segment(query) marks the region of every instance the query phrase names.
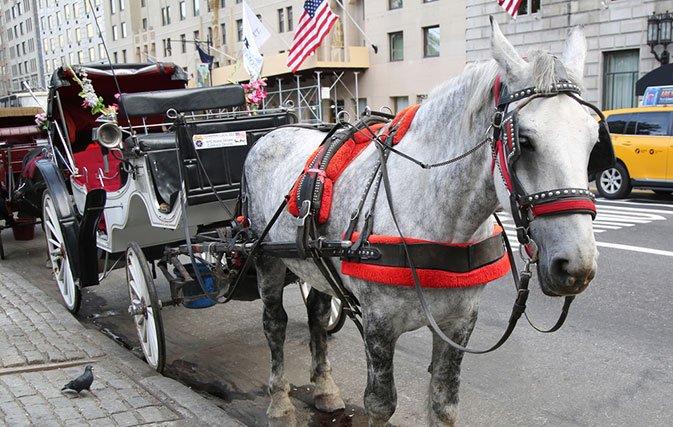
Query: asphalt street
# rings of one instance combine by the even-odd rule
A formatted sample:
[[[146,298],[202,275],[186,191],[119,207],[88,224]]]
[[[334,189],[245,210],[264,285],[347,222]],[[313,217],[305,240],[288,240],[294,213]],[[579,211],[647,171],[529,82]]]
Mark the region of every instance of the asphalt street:
[[[669,426],[673,417],[669,394],[673,388],[673,289],[671,285],[673,273],[673,197],[656,197],[650,193],[633,193],[631,199],[615,202],[599,199],[595,230],[600,252],[598,275],[585,293],[576,298],[565,326],[554,334],[539,334],[522,320],[507,344],[490,355],[466,355],[463,365],[459,426],[619,426],[632,425]],[[207,394],[234,417],[251,426],[265,425],[269,355],[261,325],[261,302],[238,302],[197,310],[171,306],[162,310],[167,340],[167,374]],[[344,412],[325,416],[310,407],[308,332],[303,304],[297,285],[287,288],[285,305],[290,319],[286,342],[287,375],[293,386],[292,398],[301,424],[311,426],[338,425],[366,426],[362,405],[366,371],[362,343],[354,326],[347,322],[344,328],[330,339],[330,354],[336,381],[348,406]],[[398,408],[390,423],[396,426],[424,425],[431,342],[430,331],[421,329],[400,338],[395,359],[395,374],[398,391]],[[98,287],[86,289],[78,319],[87,327],[99,329],[133,353],[138,356],[137,336],[127,313],[128,297],[123,270],[117,270]],[[470,345],[482,349],[497,340],[504,329],[516,294],[509,276],[489,285],[482,298],[479,321]],[[43,237],[39,229],[33,242],[14,242],[9,231],[3,233],[7,265],[56,299],[60,298],[46,261]],[[555,322],[563,301],[543,296],[534,282],[527,310],[531,320],[547,328]],[[168,297],[167,283],[156,281],[160,295]],[[511,221],[505,221],[506,230],[511,231]]]

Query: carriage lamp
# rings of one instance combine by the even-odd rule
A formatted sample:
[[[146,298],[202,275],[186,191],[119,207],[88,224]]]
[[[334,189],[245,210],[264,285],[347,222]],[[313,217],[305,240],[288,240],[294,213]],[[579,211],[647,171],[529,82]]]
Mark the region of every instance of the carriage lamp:
[[[666,46],[672,42],[673,34],[673,16],[667,10],[666,13],[658,14],[653,13],[652,15],[648,16],[647,39],[647,43],[651,50],[651,52],[662,65],[669,63],[670,55]],[[655,51],[655,47],[662,44],[663,49],[660,55]]]

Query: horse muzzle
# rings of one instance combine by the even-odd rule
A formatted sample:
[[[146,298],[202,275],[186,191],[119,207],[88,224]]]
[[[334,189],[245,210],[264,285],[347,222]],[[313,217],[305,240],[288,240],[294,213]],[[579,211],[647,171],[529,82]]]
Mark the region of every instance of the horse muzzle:
[[[553,255],[546,263],[541,263],[538,267],[538,271],[540,279],[540,285],[543,293],[549,296],[567,296],[576,295],[584,291],[595,276],[597,268],[597,264],[594,257],[572,257],[564,256],[562,253]]]

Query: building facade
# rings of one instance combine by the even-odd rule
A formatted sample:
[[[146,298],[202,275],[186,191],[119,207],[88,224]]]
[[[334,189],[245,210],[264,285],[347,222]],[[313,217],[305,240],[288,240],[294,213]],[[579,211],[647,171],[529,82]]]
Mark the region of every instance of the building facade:
[[[542,48],[557,54],[562,53],[566,35],[572,27],[581,26],[587,38],[588,50],[586,59],[584,83],[585,87],[584,97],[604,109],[610,109],[637,106],[638,100],[634,89],[638,79],[660,65],[647,44],[647,24],[649,15],[663,13],[673,9],[673,1],[661,0],[523,0],[524,12],[512,21],[493,0],[466,0],[466,59],[467,63],[490,58],[490,26],[488,16],[493,14],[503,31],[523,56],[529,50]]]
[[[78,64],[101,63],[107,62],[103,40],[106,40],[106,28],[104,22],[103,0],[36,0],[38,7],[40,46],[42,56],[44,79],[48,83],[53,72],[60,66],[64,64]]]
[[[31,88],[40,89],[45,87],[39,54],[39,37],[38,9],[36,0],[3,0],[0,21],[0,96],[18,92],[25,91],[22,82],[26,81]]]
[[[511,19],[495,0],[467,0],[460,2],[449,0],[327,0],[339,19],[316,52],[293,74],[284,66],[303,8],[304,0],[248,0],[248,5],[272,35],[260,49],[265,59],[262,74],[269,83],[267,105],[294,104],[305,120],[335,120],[339,111],[345,110],[353,117],[368,107],[375,109],[388,108],[395,113],[407,105],[421,102],[434,86],[461,72],[465,64],[490,58],[490,38],[489,15],[494,16],[507,36],[522,53],[539,48],[561,54],[566,33],[574,26],[583,25],[589,48],[585,70],[585,97],[606,109],[637,104],[633,89],[636,80],[659,65],[647,44],[647,17],[673,9],[673,0],[523,0],[517,20]],[[65,63],[107,62],[107,55],[100,36],[105,38],[111,62],[120,63],[168,61],[177,63],[186,69],[193,85],[246,81],[249,77],[242,66],[242,0],[1,0],[3,8],[0,23],[0,93],[20,90],[20,82],[28,77],[35,87],[44,87],[55,67]],[[210,72],[203,62],[197,47],[214,58]]]

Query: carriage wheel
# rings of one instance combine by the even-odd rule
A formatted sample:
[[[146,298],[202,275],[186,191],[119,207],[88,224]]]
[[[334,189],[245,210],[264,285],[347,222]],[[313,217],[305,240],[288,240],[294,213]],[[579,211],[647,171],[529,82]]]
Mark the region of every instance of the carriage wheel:
[[[144,355],[147,362],[152,368],[159,372],[163,371],[165,363],[165,339],[161,314],[161,306],[157,296],[149,265],[140,247],[136,242],[130,242],[126,252],[126,270],[127,282],[131,303],[129,311],[133,318]]]
[[[331,297],[330,306],[330,314],[327,327],[327,333],[331,335],[339,331],[344,325],[346,318],[343,312],[341,301],[338,297]],[[310,292],[311,288],[306,282],[300,281],[299,285],[304,302],[306,305],[309,292]]]
[[[75,281],[73,273],[70,266],[69,255],[66,248],[64,235],[61,229],[59,219],[51,193],[45,190],[42,202],[44,232],[46,240],[49,257],[55,279],[56,280],[64,303],[66,307],[71,313],[75,314],[79,309],[81,301],[81,292]]]

